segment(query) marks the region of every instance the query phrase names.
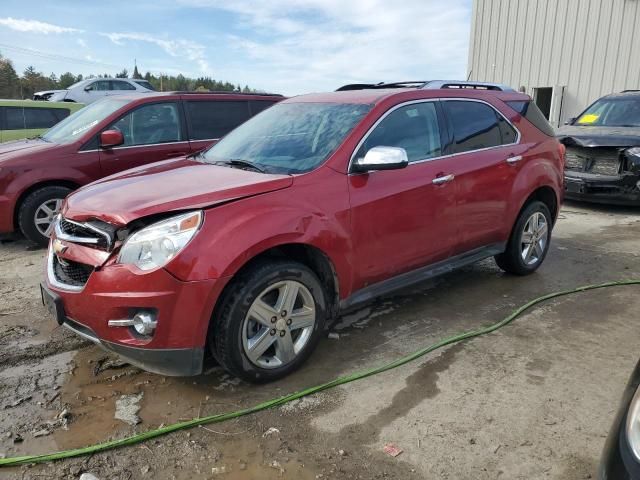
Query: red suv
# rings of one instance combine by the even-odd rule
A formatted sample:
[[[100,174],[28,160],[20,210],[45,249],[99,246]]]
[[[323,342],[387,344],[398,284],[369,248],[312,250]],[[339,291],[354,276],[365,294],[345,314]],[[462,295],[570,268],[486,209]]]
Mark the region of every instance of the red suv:
[[[281,96],[227,93],[221,94],[150,93],[109,97],[86,107],[58,124],[37,138],[0,144],[0,233],[7,233],[20,229],[27,238],[36,243],[46,245],[53,226],[53,220],[66,196],[78,187],[112,174],[145,164],[198,151],[213,143],[244,121],[280,100]]]
[[[405,286],[494,255],[503,270],[522,276],[536,270],[545,258],[563,194],[563,148],[550,132],[543,116],[527,95],[491,86],[428,83],[348,86],[351,90],[301,96],[280,102],[237,128],[218,143],[198,155],[154,164],[99,181],[68,196],[57,220],[47,259],[46,281],[42,286],[43,300],[59,323],[150,371],[172,375],[198,375],[208,350],[227,371],[250,381],[269,381],[286,375],[304,362],[319,341],[327,321],[344,309]]]

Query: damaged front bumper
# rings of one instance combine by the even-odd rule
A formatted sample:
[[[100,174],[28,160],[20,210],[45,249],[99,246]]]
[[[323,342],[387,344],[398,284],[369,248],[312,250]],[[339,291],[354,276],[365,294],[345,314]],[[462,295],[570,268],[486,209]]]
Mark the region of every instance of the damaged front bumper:
[[[635,174],[605,175],[585,172],[565,171],[565,198],[583,201],[624,205],[640,205],[640,176]]]

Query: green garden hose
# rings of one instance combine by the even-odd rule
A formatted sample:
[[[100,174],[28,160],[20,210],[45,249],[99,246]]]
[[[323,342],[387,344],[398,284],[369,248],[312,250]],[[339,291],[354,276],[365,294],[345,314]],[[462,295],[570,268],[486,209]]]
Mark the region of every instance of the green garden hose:
[[[127,437],[122,439],[109,441],[81,448],[66,450],[47,454],[22,456],[0,459],[0,467],[5,467],[26,464],[32,464],[92,454],[120,447],[132,445],[176,431],[212,423],[217,423],[255,413],[260,411],[279,406],[300,398],[390,370],[408,363],[445,346],[493,332],[507,325],[527,310],[542,302],[555,298],[585,291],[624,285],[640,285],[640,280],[622,280],[600,284],[583,286],[572,289],[547,294],[530,301],[517,309],[501,321],[485,327],[451,336],[384,365],[370,369],[339,377],[331,381],[310,388],[261,403],[254,406],[233,412],[218,414],[177,423]]]

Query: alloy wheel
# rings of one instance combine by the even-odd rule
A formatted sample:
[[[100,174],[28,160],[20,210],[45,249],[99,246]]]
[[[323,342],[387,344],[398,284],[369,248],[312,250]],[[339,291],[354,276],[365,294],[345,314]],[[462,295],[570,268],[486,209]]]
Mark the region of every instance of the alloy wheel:
[[[253,302],[244,320],[242,328],[242,341],[245,354],[252,363],[260,368],[271,369],[281,367],[293,362],[310,340],[316,323],[316,311],[314,299],[309,289],[301,283],[291,280],[276,282],[261,292]]]
[[[535,212],[530,216],[525,225],[521,238],[521,256],[526,266],[536,265],[543,257],[548,240],[548,224],[545,215],[540,212]]]
[[[41,204],[36,210],[34,216],[34,224],[39,233],[46,237],[50,237],[53,230],[55,218],[59,212],[63,202],[63,199],[49,199]]]

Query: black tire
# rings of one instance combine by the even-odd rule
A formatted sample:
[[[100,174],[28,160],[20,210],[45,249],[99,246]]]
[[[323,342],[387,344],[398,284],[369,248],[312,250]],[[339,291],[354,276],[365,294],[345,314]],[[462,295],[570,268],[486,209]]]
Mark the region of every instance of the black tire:
[[[34,191],[27,196],[20,205],[18,212],[18,224],[21,231],[26,238],[37,245],[44,247],[48,245],[49,239],[40,232],[36,226],[34,218],[37,209],[44,203],[51,200],[59,199],[63,199],[72,191],[69,188],[60,186],[47,186]]]
[[[548,208],[543,202],[537,201],[532,201],[522,210],[514,226],[506,249],[504,253],[495,256],[495,260],[498,266],[506,272],[521,276],[530,274],[536,271],[543,262],[547,254],[549,248],[553,223],[552,217]],[[522,257],[522,238],[527,221],[536,213],[541,213],[545,218],[547,226],[546,240],[542,255],[539,256],[535,262],[531,264],[527,264]]]
[[[314,272],[304,265],[297,262],[286,260],[261,261],[243,273],[228,286],[212,319],[213,324],[209,332],[209,345],[215,358],[226,371],[249,382],[262,383],[273,381],[287,376],[303,364],[315,348],[322,335],[326,318],[326,294]],[[262,368],[252,362],[246,354],[243,346],[242,331],[245,317],[256,298],[271,285],[286,280],[293,280],[305,286],[313,298],[316,313],[315,324],[309,339],[302,349],[290,363],[276,368]]]

